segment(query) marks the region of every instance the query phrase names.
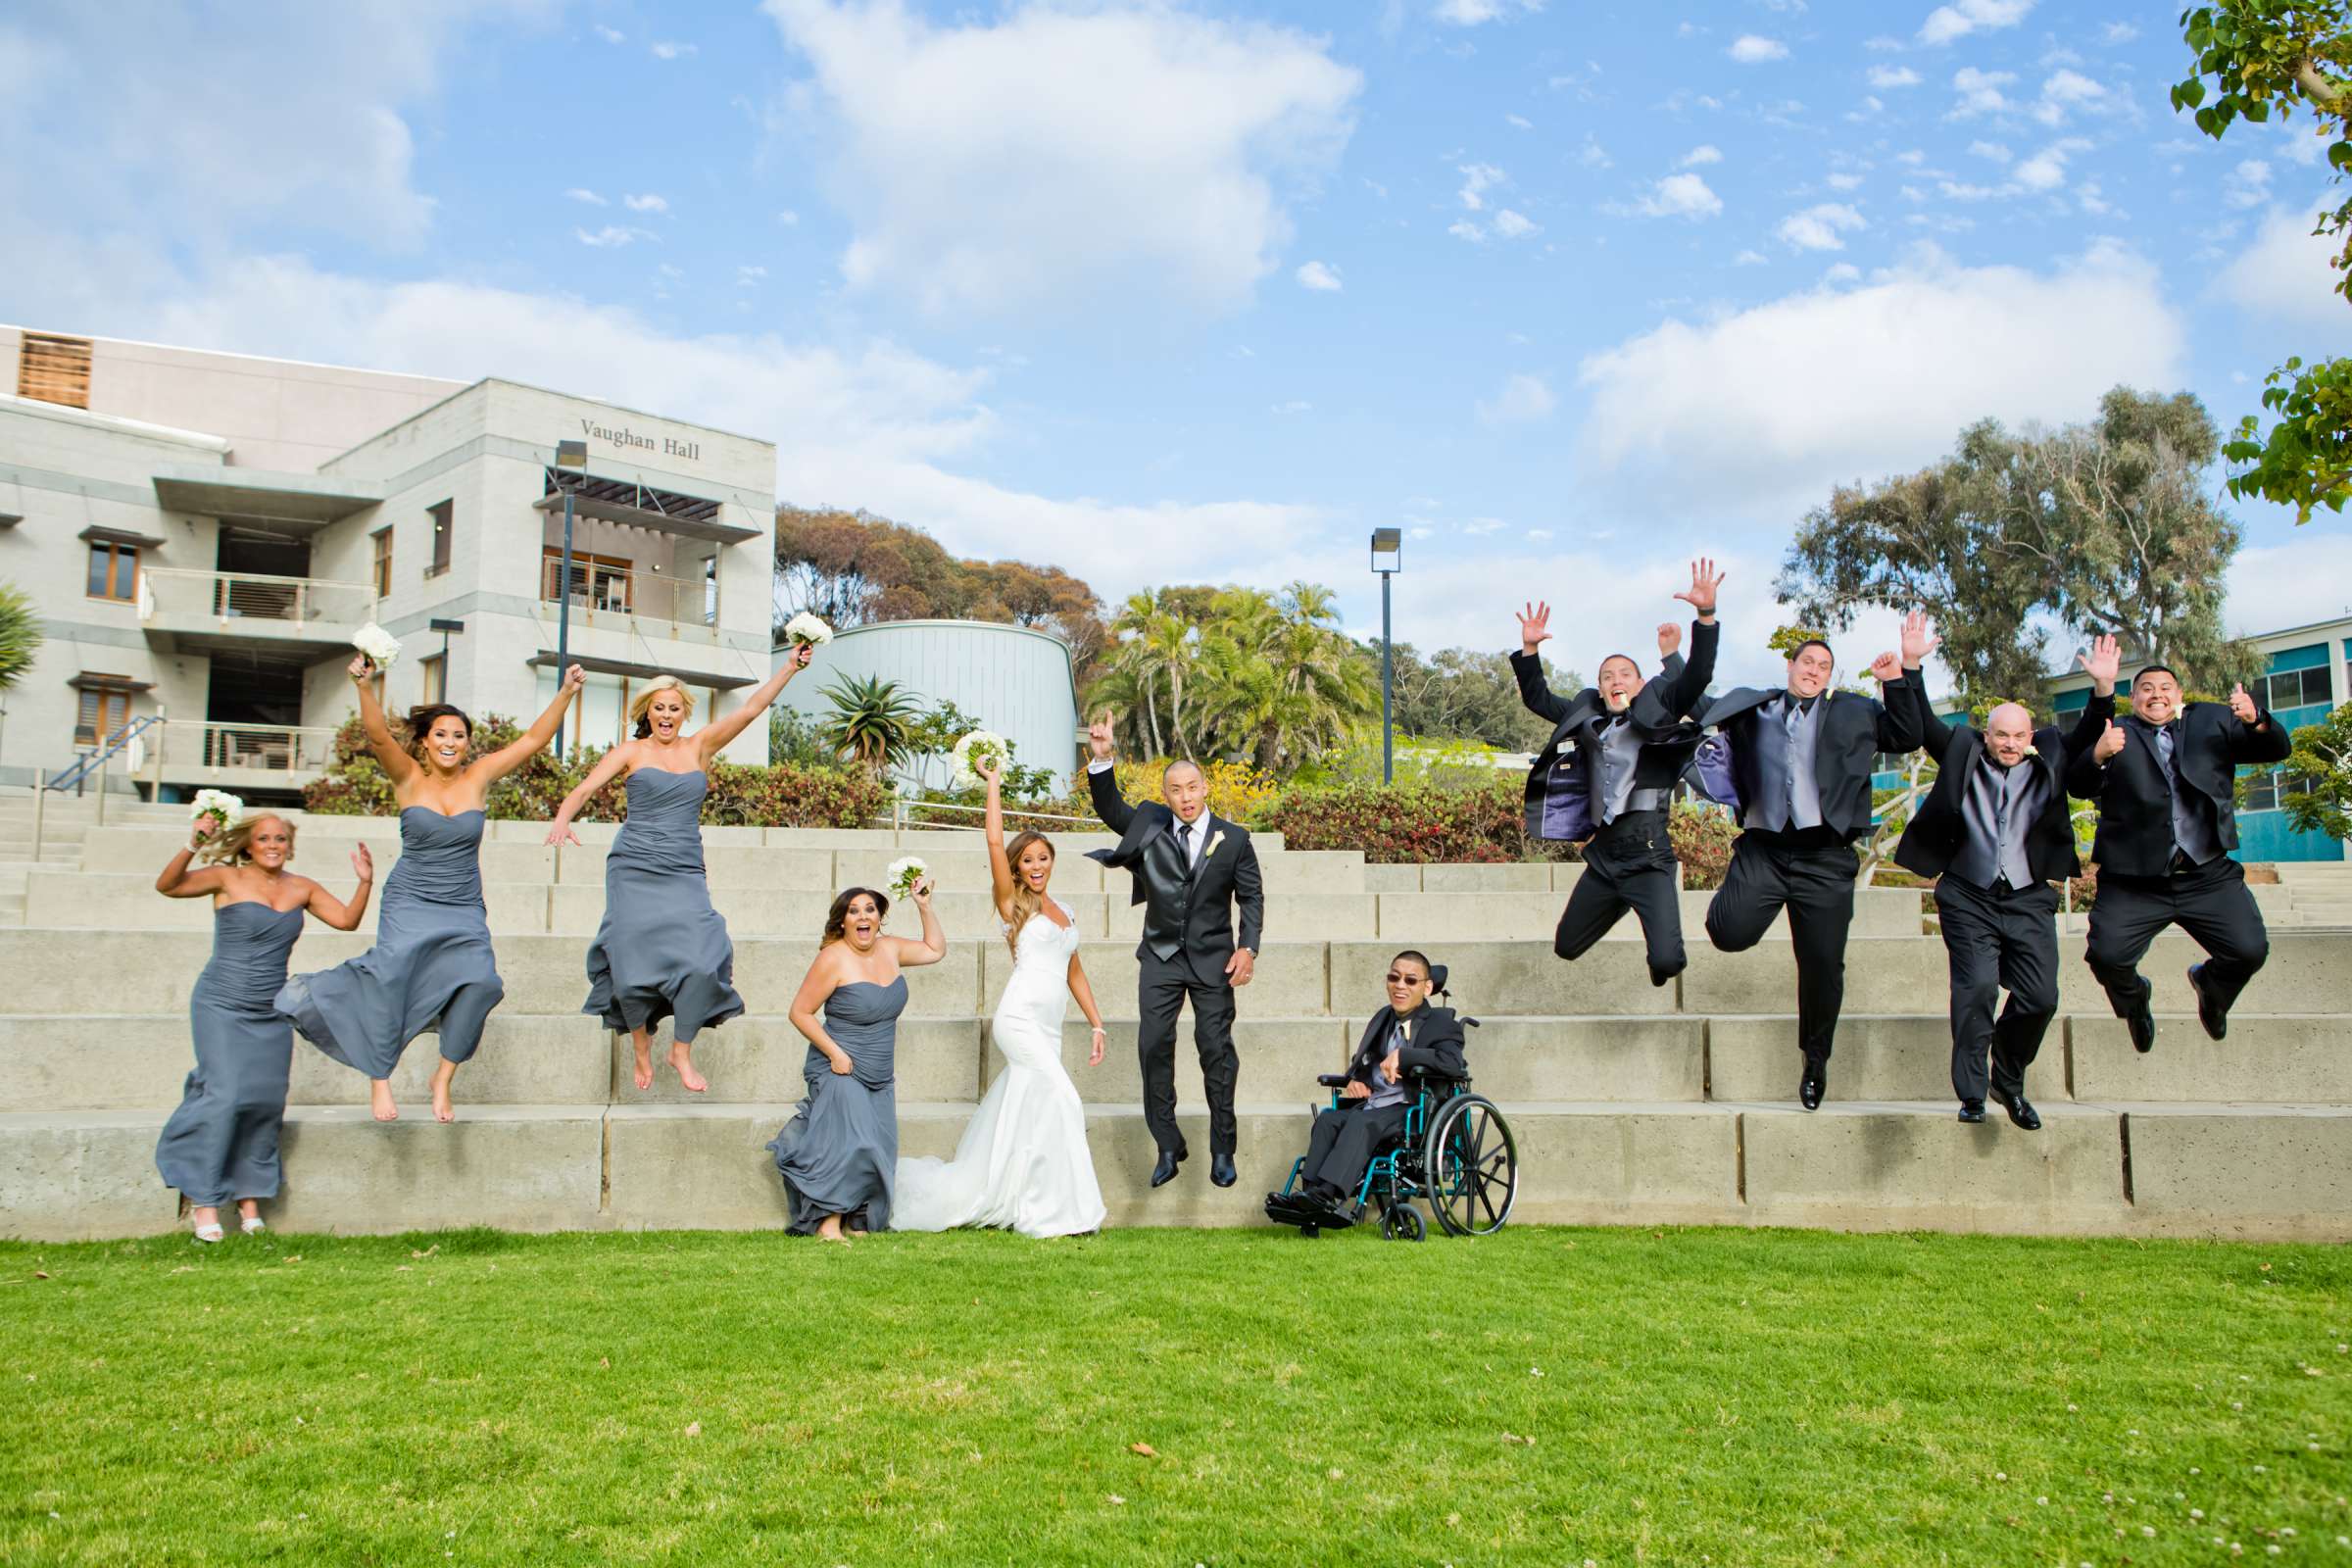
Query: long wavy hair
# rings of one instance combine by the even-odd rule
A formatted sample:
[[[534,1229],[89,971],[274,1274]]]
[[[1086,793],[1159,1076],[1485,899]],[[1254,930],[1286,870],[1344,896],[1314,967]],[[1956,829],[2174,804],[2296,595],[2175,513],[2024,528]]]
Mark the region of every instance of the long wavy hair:
[[[294,823],[275,812],[264,811],[242,817],[206,844],[195,858],[197,864],[250,864],[252,841],[262,823],[275,819],[284,827],[287,835],[287,860],[293,859],[296,827]]]
[[[628,716],[632,724],[634,738],[647,739],[653,733],[649,710],[657,696],[665,691],[675,691],[683,706],[680,731],[682,735],[684,722],[692,718],[696,705],[695,697],[676,676],[662,675],[651,682],[631,703],[628,710]]]
[[[1032,830],[1019,833],[1008,843],[1004,852],[1013,889],[1005,936],[1009,947],[1017,953],[1018,938],[1030,919],[1042,910],[1045,902],[1043,893],[1030,889],[1020,871],[1021,858],[1029,846],[1040,843],[1047,849],[1050,859],[1058,859],[1053,844],[1043,833]]]
[[[853,901],[861,896],[871,898],[875,903],[877,926],[887,919],[890,904],[888,896],[875,889],[853,886],[839,893],[830,906],[820,941],[820,949],[846,939],[846,921]]]
[[[470,761],[470,744],[473,727],[471,719],[463,710],[449,704],[434,704],[410,708],[404,720],[405,747],[420,764],[424,762],[424,744],[435,722],[443,716],[454,716],[464,725],[468,743],[468,761]]]

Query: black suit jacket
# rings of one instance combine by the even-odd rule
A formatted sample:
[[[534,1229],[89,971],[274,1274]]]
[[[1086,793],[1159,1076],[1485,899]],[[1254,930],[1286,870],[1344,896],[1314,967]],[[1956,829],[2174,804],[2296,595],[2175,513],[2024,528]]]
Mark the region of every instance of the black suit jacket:
[[[1688,662],[1679,653],[1665,659],[1660,673],[1644,684],[1626,712],[1642,743],[1636,761],[1634,789],[1672,789],[1704,735],[1692,718],[1714,674],[1720,624],[1693,621]],[[1568,761],[1570,772],[1586,789],[1593,824],[1600,824],[1603,807],[1599,729],[1611,716],[1597,688],[1588,687],[1565,701],[1549,691],[1539,657],[1520,651],[1509,656],[1524,707],[1556,726],[1531,767],[1526,788],[1526,832],[1530,838],[1541,838],[1546,785],[1565,749],[1573,747]]]
[[[1972,726],[1950,723],[1930,710],[1925,713],[1923,745],[1939,769],[1935,786],[1899,839],[1892,858],[1898,865],[1933,878],[1945,872],[1964,847],[1967,833],[1965,801],[1985,756],[1984,735]],[[2066,781],[2074,763],[2094,747],[2114,710],[2113,698],[2092,696],[2073,729],[2063,733],[2054,725],[2040,727],[2033,737],[2036,755],[2028,760],[2050,786],[2044,807],[2028,829],[2026,852],[2033,876],[2047,881],[2081,875]]]
[[[1902,678],[1886,685],[1885,703],[1857,693],[1829,690],[1819,700],[1829,704],[1816,737],[1816,778],[1824,825],[1848,843],[1870,830],[1874,761],[1878,753],[1903,754],[1919,748],[1927,701],[1919,670],[1906,670]],[[1738,688],[1720,697],[1705,710],[1700,723],[1721,729],[1731,743],[1733,772],[1741,802],[1754,802],[1761,794],[1757,755],[1762,707],[1785,694],[1783,689]]]
[[[1211,978],[1201,960],[1213,960],[1217,979],[1236,947],[1232,909],[1240,906],[1240,946],[1257,952],[1262,935],[1263,898],[1260,870],[1249,831],[1210,812],[1207,817],[1207,843],[1198,863],[1188,865],[1171,832],[1175,813],[1155,801],[1132,807],[1119,793],[1113,769],[1089,773],[1090,796],[1100,818],[1122,838],[1112,850],[1088,852],[1091,858],[1132,873],[1132,904],[1147,905],[1144,935],[1137,951],[1168,961],[1183,954],[1202,980]]]
[[[2171,795],[2146,731],[2127,724],[2129,738],[2121,751],[2102,765],[2087,750],[2070,770],[2067,782],[2072,795],[2098,803],[2099,816],[2092,857],[2102,870],[2134,876],[2168,875],[2173,846]],[[2234,778],[2236,765],[2282,762],[2291,753],[2291,736],[2264,710],[2253,727],[2241,722],[2225,703],[2188,703],[2174,722],[2176,770],[2183,786],[2211,803],[2218,841],[2226,852],[2239,845],[2234,816]]]
[[[1427,1003],[1413,1015],[1407,1043],[1398,1051],[1400,1074],[1421,1071],[1451,1078],[1466,1078],[1464,1027],[1453,1009]],[[1380,1064],[1387,1058],[1389,1037],[1396,1018],[1393,1008],[1384,1005],[1368,1022],[1349,1064],[1347,1076],[1376,1090],[1384,1084],[1379,1075]]]

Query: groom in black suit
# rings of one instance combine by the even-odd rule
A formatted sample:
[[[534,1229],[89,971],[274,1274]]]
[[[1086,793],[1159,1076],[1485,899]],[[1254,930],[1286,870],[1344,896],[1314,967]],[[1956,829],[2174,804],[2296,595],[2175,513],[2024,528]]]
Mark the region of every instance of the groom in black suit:
[[[1249,985],[1262,936],[1263,899],[1259,865],[1248,830],[1207,811],[1205,777],[1198,765],[1184,760],[1168,763],[1162,783],[1164,804],[1128,805],[1117,788],[1108,716],[1091,725],[1090,794],[1099,816],[1122,838],[1113,850],[1090,852],[1091,858],[1131,871],[1134,903],[1147,906],[1140,948],[1139,1043],[1146,1121],[1160,1152],[1150,1182],[1155,1188],[1173,1179],[1188,1152],[1175,1116],[1174,1045],[1177,1018],[1189,997],[1210,1113],[1211,1181],[1222,1188],[1234,1185],[1238,1127],[1233,1102],[1240,1065],[1232,1038],[1236,988]],[[1235,940],[1233,909],[1239,904],[1240,941]]]
[[[1933,791],[1905,828],[1892,857],[1899,865],[1936,881],[1935,896],[1950,975],[1951,1076],[1963,1122],[1982,1123],[1988,1095],[2022,1130],[2038,1130],[2042,1122],[2024,1093],[2024,1077],[2058,1007],[2057,894],[2050,882],[2081,875],[2065,778],[2108,727],[2119,665],[2118,642],[2103,636],[2081,659],[2094,689],[2072,731],[2034,727],[2031,711],[2006,702],[1988,711],[1984,731],[1924,712],[1924,747],[1939,770]],[[2010,995],[1996,1021],[1994,1006],[2004,989]]]
[[[1831,689],[1836,660],[1826,643],[1810,638],[1790,654],[1785,689],[1737,689],[1720,697],[1702,717],[1730,742],[1742,831],[1705,921],[1710,940],[1720,952],[1740,952],[1758,945],[1781,909],[1787,908],[1797,977],[1798,1043],[1804,1059],[1797,1100],[1806,1111],[1817,1109],[1826,1092],[1826,1070],[1842,1003],[1845,955],[1859,862],[1852,846],[1873,824],[1872,776],[1877,753],[1905,754],[1919,747],[1926,701],[1919,666],[1936,644],[1923,614],[1913,613],[1904,623],[1901,656],[1883,654],[1870,670],[1882,683],[1884,701]]]

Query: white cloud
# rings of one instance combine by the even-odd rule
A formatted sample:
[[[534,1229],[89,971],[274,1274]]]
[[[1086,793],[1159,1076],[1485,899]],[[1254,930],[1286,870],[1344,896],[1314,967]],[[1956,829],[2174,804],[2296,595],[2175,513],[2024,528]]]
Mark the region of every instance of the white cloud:
[[[1767,266],[1769,259],[1761,253],[1752,249],[1745,249],[1737,254],[1732,263],[1735,267]]]
[[[663,214],[669,210],[665,199],[659,194],[645,193],[624,195],[624,204],[630,211],[640,213]]]
[[[1743,64],[1759,64],[1787,59],[1789,52],[1786,44],[1779,40],[1747,33],[1737,39],[1725,52],[1735,61]]]
[[[606,43],[617,45],[625,41],[626,34],[602,24],[594,24],[591,30]]]
[[[2000,89],[2018,79],[2013,72],[1986,72],[1971,67],[1956,71],[1952,83],[1961,100],[1953,112],[1954,118],[1967,118],[1982,114],[1995,114],[2011,110],[2014,106]]]
[[[651,45],[650,52],[655,58],[664,61],[671,61],[696,55],[700,51],[697,45],[667,40],[660,40]]]
[[[800,216],[796,211],[787,209],[778,212],[776,216],[776,221],[787,226],[797,226],[800,221]]]
[[[1674,320],[1585,360],[1579,373],[1591,400],[1581,428],[1582,454],[1601,472],[1624,470],[1631,485],[1654,468],[1673,467],[1678,480],[1759,511],[1823,495],[1831,484],[1919,465],[1946,450],[1963,425],[1988,416],[2012,422],[2082,420],[2113,384],[2176,385],[2185,363],[2183,318],[2165,300],[2155,268],[2130,252],[2104,245],[2047,273],[2010,267],[1963,268],[1931,246],[1921,246],[1902,263],[1846,291],[1807,291],[1697,325]]]
[[[1820,204],[1785,219],[1777,230],[1779,237],[1797,249],[1834,251],[1844,249],[1840,233],[1868,227],[1867,221],[1852,206],[1843,204]]]
[[[1440,21],[1457,25],[1472,26],[1489,22],[1541,11],[1544,0],[1439,0],[1432,13]]]
[[[1956,0],[1951,4],[1939,6],[1928,16],[1920,30],[1919,40],[1930,45],[1944,45],[1979,29],[1995,29],[2016,25],[2033,7],[2034,0]]]
[[[1971,155],[2003,164],[2010,162],[2013,156],[2011,149],[2004,144],[1993,143],[1982,140],[1971,142],[1968,150]]]
[[[1703,144],[1692,149],[1680,160],[1679,167],[1687,169],[1700,167],[1722,163],[1724,154],[1712,144]]]
[[[1506,239],[1524,237],[1540,231],[1541,226],[1514,210],[1504,209],[1496,213],[1494,221],[1494,232]]]
[[[1699,174],[1685,172],[1667,176],[1657,181],[1648,194],[1642,198],[1636,210],[1643,216],[1699,220],[1716,217],[1724,211],[1724,203]]]
[[[601,207],[609,205],[608,199],[593,190],[574,187],[564,193],[567,199],[581,203]]]
[[[2112,22],[2105,24],[2103,30],[2103,40],[2110,45],[2126,43],[2138,38],[2140,29],[2134,24],[2123,22]]]
[[[2271,198],[2272,166],[2264,160],[2250,159],[2236,164],[2225,194],[2228,204],[2233,208],[2243,209],[2266,206]]]
[[[786,119],[807,132],[820,171],[855,229],[840,269],[853,289],[905,293],[933,315],[1048,310],[1061,317],[1092,299],[1169,296],[1209,311],[1236,308],[1272,270],[1292,227],[1278,187],[1327,169],[1349,134],[1361,74],[1332,59],[1327,41],[1270,25],[1224,22],[1163,7],[1019,7],[997,18],[938,25],[894,4],[849,5],[827,0],[767,0],[766,9],[813,74],[785,96]]]
[[[2266,213],[2254,236],[2243,243],[2215,278],[2212,292],[2251,315],[2321,332],[2321,339],[2301,346],[2306,358],[2352,350],[2352,309],[2333,290],[2341,275],[2329,266],[2338,244],[2313,232],[2318,215],[2308,210],[2278,206]]]
[[[1344,288],[1338,270],[1319,260],[1311,260],[1298,267],[1295,276],[1298,283],[1308,290],[1336,292]]]
[[[1467,219],[1461,219],[1448,225],[1447,233],[1470,243],[1483,244],[1487,237],[1486,230],[1480,225]]]
[[[2229,566],[2225,620],[2232,635],[2250,635],[2337,617],[2347,612],[2347,583],[2352,581],[2352,535],[2314,526],[2296,531],[2290,542],[2275,545],[2251,545],[2241,548]]]
[[[1502,170],[1487,164],[1459,165],[1458,172],[1464,178],[1457,194],[1462,206],[1468,211],[1477,212],[1485,210],[1485,193],[1508,180]]]
[[[1578,161],[1581,166],[1591,169],[1604,170],[1613,167],[1613,160],[1592,134],[1588,132],[1578,154]]]
[[[2071,155],[2089,150],[2092,144],[2082,138],[2066,138],[2049,146],[2014,167],[2012,177],[2028,191],[2040,192],[2055,190],[2063,186],[2066,180],[2066,165]]]
[[[1907,67],[1877,65],[1870,68],[1866,77],[1873,88],[1886,90],[1911,87],[1920,84],[1924,78],[1915,71]]]
[[[2102,83],[2072,70],[2060,70],[2044,79],[2039,101],[2033,110],[2034,118],[2043,123],[2055,126],[2065,124],[2074,112],[2100,114],[2115,106],[2117,100]]]
[[[767,276],[766,268],[755,265],[739,265],[737,269],[737,281],[739,286],[753,286]]]
[[[1506,114],[1505,119],[1506,122],[1515,128],[1525,131],[1532,131],[1535,127],[1533,122],[1522,116],[1515,114]]]
[[[1841,192],[1850,192],[1859,188],[1865,183],[1863,176],[1848,172],[1835,172],[1825,176],[1825,183],[1835,190]]]
[[[1486,422],[1499,424],[1532,422],[1548,417],[1556,408],[1556,396],[1544,378],[1533,374],[1519,373],[1508,376],[1496,397],[1490,401],[1481,400],[1476,407],[1477,416]]]

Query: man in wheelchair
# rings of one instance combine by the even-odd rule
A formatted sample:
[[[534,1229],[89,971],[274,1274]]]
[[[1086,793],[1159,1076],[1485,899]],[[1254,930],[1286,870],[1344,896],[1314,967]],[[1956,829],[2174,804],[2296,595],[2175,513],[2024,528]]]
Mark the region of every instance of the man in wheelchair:
[[[1265,1211],[1274,1222],[1310,1229],[1346,1227],[1358,1217],[1360,1190],[1373,1160],[1401,1140],[1420,1088],[1409,1079],[1425,1073],[1447,1078],[1466,1077],[1463,1025],[1454,1009],[1431,1004],[1431,997],[1443,988],[1446,971],[1417,951],[1406,950],[1391,960],[1386,977],[1388,1004],[1372,1016],[1345,1075],[1322,1075],[1319,1081],[1338,1090],[1334,1104],[1318,1113],[1297,1181],[1285,1192],[1268,1194]]]

